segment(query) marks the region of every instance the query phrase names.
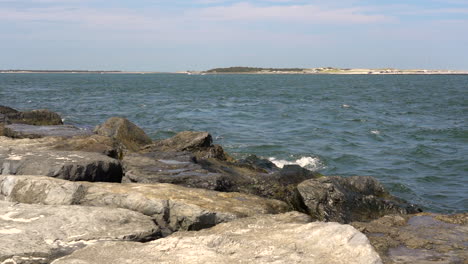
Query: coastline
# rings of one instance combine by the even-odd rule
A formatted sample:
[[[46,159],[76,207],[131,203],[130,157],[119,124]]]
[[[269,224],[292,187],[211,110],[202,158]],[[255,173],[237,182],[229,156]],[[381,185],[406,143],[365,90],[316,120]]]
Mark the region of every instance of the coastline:
[[[468,71],[452,70],[437,70],[415,69],[406,70],[385,68],[385,69],[358,68],[344,69],[328,67],[326,68],[315,68],[295,70],[285,70],[269,68],[267,69],[259,68],[239,67],[243,69],[248,69],[245,71],[234,71],[232,66],[231,68],[223,68],[204,71],[179,71],[173,72],[151,71],[109,71],[99,70],[93,71],[89,70],[0,70],[0,74],[9,74],[13,73],[20,74],[24,73],[28,74],[32,73],[45,74],[51,73],[55,74],[59,73],[68,74],[174,74],[197,75],[241,74],[262,75],[468,75]]]

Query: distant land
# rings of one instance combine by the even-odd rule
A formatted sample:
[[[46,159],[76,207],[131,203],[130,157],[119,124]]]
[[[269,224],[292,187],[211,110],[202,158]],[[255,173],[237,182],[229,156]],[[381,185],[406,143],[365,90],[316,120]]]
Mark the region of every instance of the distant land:
[[[0,73],[72,73],[70,74],[77,73],[85,73],[106,74],[136,74],[155,73],[161,73],[159,72],[151,72],[131,71],[110,70],[0,70]]]
[[[216,68],[205,71],[194,71],[180,72],[178,73],[195,74],[468,74],[468,71],[448,70],[437,70],[415,69],[411,69],[405,70],[401,69],[387,68],[374,69],[368,68],[339,68],[331,67],[309,68],[268,68],[246,67],[236,66],[238,67],[220,68]]]
[[[340,68],[330,67],[308,68],[267,68],[251,67],[235,66],[237,67],[216,68],[205,71],[180,71],[174,73],[193,75],[220,74],[346,74],[350,75],[355,74],[468,74],[468,71],[452,70],[437,70],[415,69],[406,69],[384,68],[375,69],[371,68]],[[72,74],[77,73],[112,74],[144,74],[167,73],[171,72],[144,71],[131,71],[109,70],[30,70],[10,69],[8,70],[0,70],[0,73],[68,73]]]

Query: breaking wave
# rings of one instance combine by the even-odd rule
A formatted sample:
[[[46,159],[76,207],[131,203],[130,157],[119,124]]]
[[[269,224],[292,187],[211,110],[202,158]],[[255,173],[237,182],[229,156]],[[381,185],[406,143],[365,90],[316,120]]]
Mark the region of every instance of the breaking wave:
[[[294,161],[289,161],[285,160],[277,159],[274,157],[270,157],[269,160],[277,166],[277,167],[282,168],[286,165],[298,165],[302,167],[313,171],[317,171],[325,168],[325,167],[322,161],[317,157],[302,157]]]

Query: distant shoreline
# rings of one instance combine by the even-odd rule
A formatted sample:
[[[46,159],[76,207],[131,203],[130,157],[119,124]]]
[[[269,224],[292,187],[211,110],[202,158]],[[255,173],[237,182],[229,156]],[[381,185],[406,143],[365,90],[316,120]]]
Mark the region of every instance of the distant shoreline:
[[[19,73],[17,74],[26,73],[41,73],[39,74],[56,73],[77,74],[89,73],[92,74],[152,74],[165,73],[163,72],[153,72],[131,71],[96,71],[76,70],[77,71],[69,70],[0,70],[0,73]]]
[[[206,71],[196,72],[184,72],[187,74],[256,74],[315,74],[322,75],[326,74],[339,75],[367,75],[371,74],[378,75],[423,75],[468,74],[468,71],[448,70],[436,70],[416,69],[402,70],[404,69],[384,68],[377,69],[367,68],[346,68],[346,69],[330,67],[310,68],[265,68],[243,67],[230,67],[228,68],[217,68]]]
[[[324,68],[320,68],[300,69],[296,68],[286,69],[264,68],[234,67],[229,68],[221,68],[204,71],[189,71],[167,72],[145,71],[99,71],[77,70],[0,70],[0,73],[13,73],[17,74],[28,73],[37,73],[41,74],[54,73],[77,74],[165,74],[207,75],[235,74],[266,75],[468,75],[468,71],[446,70],[429,70],[417,69],[411,70],[389,69],[344,69],[328,67]],[[236,69],[240,69],[237,72]]]

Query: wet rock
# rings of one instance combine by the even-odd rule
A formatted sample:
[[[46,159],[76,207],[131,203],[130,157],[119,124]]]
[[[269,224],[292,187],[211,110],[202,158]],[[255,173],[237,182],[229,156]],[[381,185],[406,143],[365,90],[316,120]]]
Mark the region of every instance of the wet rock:
[[[213,158],[225,161],[234,161],[227,153],[225,153],[221,146],[217,145],[213,145],[212,137],[209,133],[205,132],[183,131],[168,139],[157,141],[152,144],[144,149],[144,152],[190,152],[194,154],[198,159],[206,159]]]
[[[125,175],[122,182],[155,183],[168,183],[181,185],[187,187],[229,192],[239,192],[257,195],[262,197],[282,200],[294,206],[295,198],[295,188],[297,184],[305,180],[317,176],[317,173],[311,172],[301,168],[287,168],[268,173],[256,170],[248,166],[238,165],[235,163],[213,158],[205,159],[196,158],[196,154],[187,151],[175,152],[154,151],[156,152],[136,153],[132,153],[125,156],[122,161],[124,167]]]
[[[19,111],[10,107],[6,106],[0,105],[0,114],[14,114],[19,112]]]
[[[362,232],[367,235],[372,244],[381,256],[385,263],[424,263],[429,264],[434,263],[466,263],[468,260],[468,213],[453,215],[443,215],[424,213],[414,215],[389,215],[367,223],[361,222],[354,222],[350,224]]]
[[[202,166],[196,162],[195,156],[189,152],[150,152],[142,154],[134,153],[126,155],[123,159],[123,163],[125,170],[124,182],[153,183],[168,183],[181,185],[193,188],[202,188],[210,190],[225,191],[232,191],[232,181],[224,175],[206,170]]]
[[[262,159],[255,155],[251,155],[247,157],[247,158],[239,160],[236,164],[240,166],[244,166],[249,167],[255,170],[263,172],[272,172],[276,170],[278,170],[278,168],[275,164],[270,161],[266,159]]]
[[[304,181],[308,179],[317,178],[321,177],[322,175],[316,172],[311,171],[304,168],[298,165],[286,165],[277,173],[278,175],[279,181],[283,183],[284,184],[296,184]]]
[[[119,161],[98,153],[74,151],[61,151],[46,149],[36,149],[31,147],[35,145],[26,143],[31,141],[16,140],[0,137],[0,174],[27,175],[42,175],[75,181],[99,181],[120,182],[122,178],[123,172],[122,167]]]
[[[17,204],[0,201],[0,263],[47,263],[56,258],[69,254],[75,250],[100,241],[126,240],[131,241],[146,241],[152,239],[159,232],[158,228],[149,217],[139,213],[124,209],[75,206],[70,206]]]
[[[143,130],[125,118],[117,117],[112,117],[107,120],[100,126],[96,127],[95,132],[99,135],[113,138],[120,142],[130,151],[137,151],[144,146],[152,143],[152,141],[146,134]]]
[[[334,176],[322,177],[305,181],[297,186],[299,203],[303,203],[308,213],[314,218],[323,221],[334,221],[342,223],[348,223],[354,221],[369,221],[378,218],[387,214],[404,214],[421,212],[421,210],[415,206],[397,198],[391,196],[376,179],[372,177],[356,176],[347,178]]]
[[[237,162],[226,154],[212,156],[208,153],[215,148],[208,133],[202,132],[182,132],[172,138],[155,143],[146,147],[140,152],[127,155],[122,160],[125,173],[123,182],[162,183],[176,184],[188,187],[230,192],[239,192],[257,195],[262,197],[283,200],[295,208],[295,188],[297,184],[303,181],[320,175],[297,166],[287,166],[281,170],[273,165],[269,171],[253,164],[260,163],[259,159],[251,159],[247,161]]]
[[[91,131],[80,129],[74,126],[68,125],[55,125],[43,126],[20,124],[12,124],[4,126],[4,136],[15,138],[30,138],[53,137],[62,137],[67,138],[77,136],[86,136],[93,135]]]
[[[54,264],[71,263],[118,263],[124,261],[135,263],[261,263],[306,263],[323,264],[327,263],[344,264],[360,263],[375,264],[381,263],[380,259],[365,236],[349,225],[343,225],[336,223],[322,223],[318,222],[310,223],[307,216],[296,212],[279,215],[265,215],[246,218],[218,225],[212,228],[196,232],[180,232],[159,240],[143,244],[131,242],[110,242],[98,243],[82,249],[55,261]]]
[[[20,124],[37,125],[41,126],[48,125],[63,125],[62,119],[59,114],[53,112],[46,109],[39,109],[37,110],[28,111],[20,112],[12,112],[11,110],[6,113],[5,114],[8,119],[8,123]]]
[[[281,213],[287,211],[288,207],[285,203],[275,200],[261,198],[256,196],[238,193],[226,193],[190,188],[168,184],[121,184],[105,183],[71,182],[51,178],[35,176],[0,176],[0,196],[10,201],[25,203],[55,204],[66,205],[71,204],[91,206],[124,208],[139,212],[152,217],[163,230],[166,235],[178,230],[198,230],[239,218],[261,214]]]

